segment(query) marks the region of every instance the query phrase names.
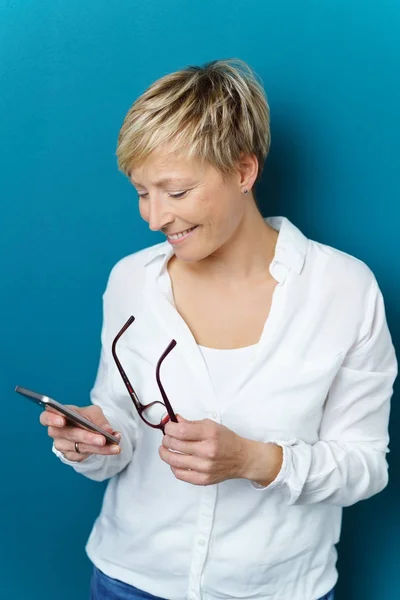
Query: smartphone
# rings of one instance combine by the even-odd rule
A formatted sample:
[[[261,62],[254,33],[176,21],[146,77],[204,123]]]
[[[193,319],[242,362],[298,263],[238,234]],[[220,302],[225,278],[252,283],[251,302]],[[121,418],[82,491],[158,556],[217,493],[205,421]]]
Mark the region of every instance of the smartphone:
[[[73,410],[51,398],[20,386],[16,386],[15,391],[20,394],[28,398],[37,404],[46,409],[49,407],[61,413],[66,417],[68,421],[80,427],[102,435],[106,438],[107,442],[113,444],[119,444],[120,440],[91,421]]]

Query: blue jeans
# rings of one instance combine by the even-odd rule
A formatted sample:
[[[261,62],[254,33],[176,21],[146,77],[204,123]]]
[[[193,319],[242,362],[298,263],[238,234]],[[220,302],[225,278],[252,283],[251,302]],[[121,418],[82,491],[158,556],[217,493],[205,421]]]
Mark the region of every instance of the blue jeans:
[[[94,568],[91,583],[91,591],[90,600],[164,600],[164,599],[156,597],[120,581],[109,577],[95,567]],[[319,600],[334,600],[333,591]]]
[[[140,590],[121,581],[111,578],[95,567],[94,567],[91,581],[90,596],[90,600],[164,600],[148,593]]]
[[[334,600],[334,590],[331,590],[331,591],[320,599],[321,600]]]

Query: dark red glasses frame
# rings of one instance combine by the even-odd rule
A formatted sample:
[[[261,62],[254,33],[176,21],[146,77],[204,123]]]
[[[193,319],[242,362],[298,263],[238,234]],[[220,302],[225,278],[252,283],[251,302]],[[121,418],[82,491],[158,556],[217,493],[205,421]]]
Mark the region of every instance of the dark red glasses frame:
[[[141,419],[149,426],[156,429],[160,429],[164,434],[164,427],[168,421],[178,422],[177,418],[174,412],[160,380],[160,369],[163,361],[176,345],[176,341],[172,340],[158,361],[156,368],[156,379],[163,401],[154,401],[144,406],[140,401],[127,376],[125,371],[122,366],[116,352],[116,344],[120,338],[135,320],[135,316],[131,316],[118,333],[112,343],[112,355],[132,401]],[[166,409],[168,413],[159,424],[155,424],[148,421],[143,415],[146,410],[157,404],[163,405]]]

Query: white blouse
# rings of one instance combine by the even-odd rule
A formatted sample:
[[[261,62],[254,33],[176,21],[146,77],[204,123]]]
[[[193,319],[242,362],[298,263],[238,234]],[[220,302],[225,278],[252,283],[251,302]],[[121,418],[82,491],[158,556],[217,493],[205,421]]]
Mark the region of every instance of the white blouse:
[[[398,368],[386,321],[383,299],[372,271],[362,262],[342,252],[306,238],[289,220],[277,216],[266,221],[280,232],[270,272],[277,282],[268,319],[250,360],[245,362],[225,388],[219,384],[215,392],[203,355],[189,329],[174,307],[167,265],[173,251],[167,241],[122,259],[113,269],[104,295],[104,316],[100,366],[90,400],[101,407],[115,429],[122,432],[120,456],[92,456],[80,463],[69,463],[77,471],[94,480],[110,479],[100,514],[95,523],[87,545],[88,557],[105,573],[157,596],[174,600],[225,600],[234,598],[260,600],[316,600],[333,588],[337,580],[335,544],[339,541],[342,508],[380,492],[387,484],[388,419],[392,387]],[[137,415],[111,356],[111,341],[131,314],[137,318],[119,342],[119,357],[143,404],[160,398],[154,373],[157,361],[173,337],[178,343],[162,365],[161,378],[174,410],[189,420],[213,419],[244,437],[263,442],[273,441],[283,446],[283,465],[275,481],[264,489],[242,478],[207,486],[196,486],[177,480],[158,454],[162,433],[145,425]]]

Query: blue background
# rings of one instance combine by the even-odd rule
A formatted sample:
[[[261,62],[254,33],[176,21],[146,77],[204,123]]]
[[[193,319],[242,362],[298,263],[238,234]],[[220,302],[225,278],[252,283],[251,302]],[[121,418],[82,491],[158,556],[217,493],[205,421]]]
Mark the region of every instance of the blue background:
[[[251,0],[247,3],[229,0],[208,0],[191,4],[183,1],[29,0],[0,0],[0,226],[1,322],[0,380],[2,447],[2,477],[0,489],[0,598],[6,600],[87,600],[90,570],[83,546],[100,507],[104,486],[86,480],[60,464],[50,451],[50,441],[38,423],[40,410],[12,392],[16,383],[37,389],[66,402],[86,405],[97,366],[101,317],[101,297],[110,268],[122,256],[161,240],[139,220],[134,190],[117,170],[114,153],[119,127],[132,101],[157,78],[185,66],[219,58],[242,57],[260,74],[267,90],[272,114],[272,149],[258,194],[265,214],[285,214],[310,237],[335,246],[364,260],[375,271],[386,301],[388,320],[395,343],[400,341],[398,312],[400,280],[399,138],[400,6],[397,1],[328,0]],[[338,600],[390,600],[400,598],[399,539],[400,448],[397,394],[394,398],[391,426],[390,485],[380,496],[346,510],[340,554]]]

